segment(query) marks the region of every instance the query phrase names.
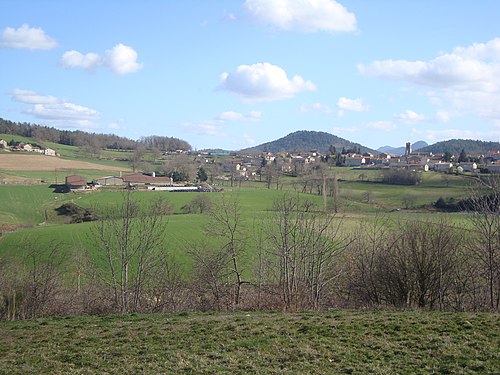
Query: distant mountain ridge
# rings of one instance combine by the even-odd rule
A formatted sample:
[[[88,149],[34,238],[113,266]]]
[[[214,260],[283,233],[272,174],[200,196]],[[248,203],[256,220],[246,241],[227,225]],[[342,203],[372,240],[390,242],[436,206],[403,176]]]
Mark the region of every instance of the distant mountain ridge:
[[[379,148],[378,147],[377,151],[389,154],[393,156],[395,156],[404,155],[406,150],[405,146],[400,147],[384,146]],[[412,151],[416,151],[428,146],[428,143],[424,141],[418,141],[413,144],[412,145]]]
[[[352,149],[359,149],[363,153],[365,152],[376,153],[376,151],[358,143],[355,143],[329,133],[317,131],[309,131],[301,130],[289,134],[282,138],[253,147],[241,150],[242,152],[253,153],[268,151],[269,152],[276,153],[281,151],[288,152],[300,152],[316,150],[322,153],[328,153],[331,145],[333,145],[337,152],[341,152],[344,147],[345,150]]]
[[[465,139],[450,139],[452,140],[443,141],[430,145],[419,150],[424,152],[441,153],[449,152],[455,155],[459,155],[463,149],[468,155],[483,155],[492,150],[500,150],[500,142],[486,141],[475,140]]]

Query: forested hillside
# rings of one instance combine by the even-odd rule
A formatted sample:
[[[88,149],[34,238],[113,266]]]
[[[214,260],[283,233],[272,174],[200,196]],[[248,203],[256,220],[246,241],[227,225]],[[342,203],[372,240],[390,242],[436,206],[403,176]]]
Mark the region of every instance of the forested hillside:
[[[330,151],[330,146],[336,147],[335,148],[338,153],[343,149],[357,151],[374,153],[375,151],[367,147],[361,145],[325,132],[311,131],[296,131],[284,137],[274,141],[265,143],[254,147],[243,150],[245,152],[258,152],[267,151],[275,153],[280,151],[291,152],[318,150],[319,152],[326,153]]]
[[[438,142],[436,143],[420,149],[419,151],[426,152],[438,153],[442,153],[449,152],[455,155],[459,155],[463,149],[468,155],[473,154],[482,155],[486,153],[491,150],[500,150],[500,142],[496,142],[475,140],[451,139],[452,140]]]
[[[73,131],[56,129],[51,127],[27,123],[20,123],[14,122],[0,118],[0,134],[15,135],[31,138],[40,142],[46,141],[73,146],[90,146],[101,149],[107,149],[133,150],[141,146],[150,149],[155,148],[164,151],[174,151],[179,149],[186,150],[190,150],[191,146],[188,142],[173,137],[151,136],[144,137],[137,141],[111,134],[90,133],[78,130]]]

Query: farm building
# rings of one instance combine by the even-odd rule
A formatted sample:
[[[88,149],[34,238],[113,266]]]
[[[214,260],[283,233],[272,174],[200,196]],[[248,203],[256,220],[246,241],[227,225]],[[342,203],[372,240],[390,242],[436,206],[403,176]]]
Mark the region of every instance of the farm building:
[[[66,185],[70,190],[74,190],[85,189],[87,185],[87,182],[85,177],[77,175],[69,175],[71,176],[66,176],[65,181]]]
[[[174,184],[171,177],[161,177],[151,176],[137,173],[135,174],[131,174],[123,176],[123,180],[125,184],[132,185],[156,185],[165,186]]]
[[[125,184],[125,183],[122,177],[108,176],[100,178],[99,178],[94,181],[95,184],[101,186],[121,186]]]

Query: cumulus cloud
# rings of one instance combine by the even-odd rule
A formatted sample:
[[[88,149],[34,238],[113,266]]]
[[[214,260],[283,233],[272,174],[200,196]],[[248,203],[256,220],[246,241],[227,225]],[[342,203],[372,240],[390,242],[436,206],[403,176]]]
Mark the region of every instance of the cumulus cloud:
[[[424,115],[416,113],[415,111],[410,110],[406,110],[401,113],[396,115],[395,118],[400,121],[408,124],[423,121],[427,118]]]
[[[60,61],[61,65],[68,68],[82,68],[88,71],[93,72],[99,66],[103,64],[103,61],[99,55],[95,53],[91,53],[83,54],[75,50],[71,50],[64,53]]]
[[[332,109],[328,106],[319,102],[317,102],[311,105],[307,104],[303,104],[299,107],[299,111],[304,113],[307,112],[318,112],[331,113]]]
[[[98,127],[98,122],[100,115],[98,111],[84,106],[73,103],[65,99],[58,98],[53,96],[40,94],[30,90],[16,89],[11,92],[12,100],[25,104],[29,104],[32,106],[22,112],[33,116],[41,121],[45,124],[65,128],[73,128],[94,129]]]
[[[246,0],[244,4],[244,8],[250,15],[254,19],[270,27],[281,30],[289,31],[312,32],[322,31],[333,32],[350,32],[356,30],[356,18],[354,14],[350,12],[342,5],[334,0]]]
[[[14,101],[27,104],[53,104],[60,103],[60,99],[53,96],[47,95],[43,95],[33,91],[29,90],[18,89],[12,90],[11,94]]]
[[[266,62],[249,65],[241,65],[237,67],[236,71],[229,73],[226,72],[221,75],[221,83],[219,87],[224,90],[237,94],[247,101],[270,101],[290,98],[302,91],[311,91],[317,89],[313,82],[304,80],[301,76],[295,75],[293,78],[289,79],[285,70],[282,68]]]
[[[369,110],[369,106],[365,105],[362,98],[352,99],[351,99],[344,97],[340,97],[337,102],[337,106],[339,109],[338,113],[340,117],[341,116],[343,115],[345,111],[365,112]]]
[[[371,122],[366,125],[367,128],[376,130],[389,131],[396,129],[398,127],[391,121],[374,121],[376,122]]]
[[[428,95],[432,104],[439,106],[441,111],[452,112],[456,115],[472,114],[496,121],[500,120],[500,110],[498,106],[500,98],[500,38],[496,38],[484,43],[476,43],[466,47],[456,47],[451,52],[441,54],[429,61],[387,60],[375,61],[371,63],[358,65],[358,69],[362,74],[375,76],[383,79],[408,82],[434,88]]]
[[[25,49],[35,50],[36,49],[49,50],[57,47],[57,43],[54,39],[47,35],[43,29],[39,28],[31,28],[28,24],[24,24],[17,29],[8,27],[3,30],[0,40],[0,48]]]
[[[258,111],[252,111],[248,114],[243,114],[238,112],[232,111],[227,111],[219,114],[216,118],[217,120],[226,121],[254,121],[259,120],[262,116],[262,112]]]
[[[75,50],[68,51],[64,53],[60,60],[60,64],[67,68],[81,68],[90,72],[94,72],[99,67],[108,67],[115,73],[121,75],[137,72],[143,68],[143,64],[137,62],[138,54],[133,48],[120,43],[105,52],[104,56],[100,56],[99,54],[92,52],[85,54]]]
[[[119,44],[107,51],[106,50],[105,64],[111,68],[115,73],[120,74],[126,74],[135,72],[143,68],[143,64],[137,62],[137,52],[132,48],[123,44]]]

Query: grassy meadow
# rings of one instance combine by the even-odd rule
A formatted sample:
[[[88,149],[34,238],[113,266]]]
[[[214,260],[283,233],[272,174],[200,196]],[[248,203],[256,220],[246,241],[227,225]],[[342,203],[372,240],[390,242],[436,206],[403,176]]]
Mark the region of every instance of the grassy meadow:
[[[96,255],[91,239],[91,223],[66,224],[68,219],[57,214],[55,210],[65,202],[70,201],[82,207],[98,211],[118,204],[123,197],[123,191],[107,190],[88,192],[58,193],[52,184],[37,184],[33,185],[0,185],[0,228],[9,229],[13,228],[22,229],[12,233],[5,233],[0,238],[0,255],[21,255],[25,251],[19,245],[26,237],[44,246],[56,242],[69,254],[79,249],[88,249],[92,257]],[[422,183],[416,186],[402,186],[388,185],[377,182],[380,172],[354,170],[347,168],[332,168],[332,172],[340,178],[337,220],[342,220],[342,234],[357,230],[360,224],[373,220],[376,215],[381,215],[393,222],[405,220],[441,220],[445,218],[458,225],[462,225],[466,220],[462,214],[449,214],[437,213],[430,207],[440,197],[464,197],[471,179],[463,176],[449,176],[446,182],[439,173],[424,173]],[[168,221],[167,230],[164,234],[168,252],[177,256],[181,263],[189,264],[185,251],[189,241],[202,242],[206,240],[205,229],[209,219],[206,215],[183,214],[181,209],[198,194],[204,194],[216,202],[223,194],[235,198],[239,201],[246,234],[249,239],[249,254],[253,253],[251,240],[255,233],[255,226],[268,215],[274,200],[284,194],[300,194],[302,198],[311,200],[322,210],[323,198],[317,195],[297,193],[301,190],[299,179],[287,176],[280,180],[279,190],[273,184],[269,190],[264,182],[250,181],[231,187],[228,181],[222,182],[223,193],[172,193],[157,191],[137,191],[132,194],[138,201],[145,204],[160,197],[168,201],[173,209],[172,215],[166,216],[163,220]],[[22,171],[28,176],[42,177],[35,171]],[[92,171],[76,171],[91,178]],[[93,171],[100,176],[103,171]],[[63,180],[63,175],[56,178]]]
[[[400,312],[374,312],[332,311],[316,313],[261,313],[249,312],[208,314],[196,313],[132,315],[36,319],[31,321],[0,322],[0,373],[11,374],[41,373],[62,374],[114,373],[127,374],[166,374],[189,373],[220,374],[456,374],[497,374],[500,369],[500,316],[496,314]]]

